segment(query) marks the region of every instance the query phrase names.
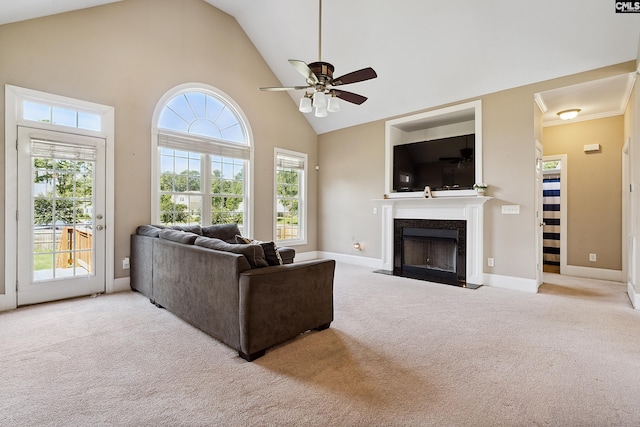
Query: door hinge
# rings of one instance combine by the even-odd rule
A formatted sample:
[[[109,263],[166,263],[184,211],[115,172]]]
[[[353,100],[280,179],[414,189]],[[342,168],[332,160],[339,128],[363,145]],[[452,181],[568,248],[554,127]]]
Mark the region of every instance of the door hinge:
[[[16,221],[20,220],[19,219],[19,210],[16,210]]]

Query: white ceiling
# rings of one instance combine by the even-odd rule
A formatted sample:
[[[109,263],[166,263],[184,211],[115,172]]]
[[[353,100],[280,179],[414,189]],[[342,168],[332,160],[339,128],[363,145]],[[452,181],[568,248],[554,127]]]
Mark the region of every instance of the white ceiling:
[[[516,3],[512,0],[470,0],[450,1],[418,0],[323,0],[322,60],[334,64],[336,76],[370,66],[379,74],[377,79],[348,85],[343,88],[369,97],[360,107],[341,101],[342,111],[322,118],[305,115],[318,134],[375,120],[387,118],[519,86],[636,59],[640,30],[640,14],[615,14],[614,2],[599,0],[540,0]],[[287,59],[299,59],[308,63],[318,60],[318,0],[204,0],[235,17],[276,75],[282,85],[304,85],[304,79],[288,64]],[[613,105],[618,109],[625,95],[623,87],[629,81],[600,81],[605,86],[590,84],[539,94],[548,109],[544,120],[555,120],[555,113],[560,105],[570,105],[594,116],[611,114],[603,111]],[[0,24],[109,3],[115,0],[0,0]],[[302,91],[285,93],[263,92],[264,97],[290,96],[297,105]],[[272,81],[255,81],[255,88],[279,84]]]

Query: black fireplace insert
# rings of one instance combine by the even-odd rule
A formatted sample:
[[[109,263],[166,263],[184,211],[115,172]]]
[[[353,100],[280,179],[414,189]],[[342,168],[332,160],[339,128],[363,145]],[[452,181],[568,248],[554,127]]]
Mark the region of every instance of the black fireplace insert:
[[[395,219],[394,224],[394,275],[460,286],[466,286],[466,221],[457,220]]]

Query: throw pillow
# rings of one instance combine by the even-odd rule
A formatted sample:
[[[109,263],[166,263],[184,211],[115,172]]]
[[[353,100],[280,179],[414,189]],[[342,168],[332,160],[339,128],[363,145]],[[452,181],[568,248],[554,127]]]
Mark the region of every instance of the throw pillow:
[[[239,245],[226,242],[220,239],[198,236],[195,242],[195,245],[204,247],[210,249],[240,254],[246,258],[252,268],[257,268],[269,266],[265,258],[264,252],[261,246],[252,244],[246,245]]]
[[[235,242],[238,244],[251,244],[253,240],[249,238],[241,236],[242,235],[236,235],[235,238]]]
[[[237,244],[257,244],[261,246],[264,252],[265,257],[267,262],[270,266],[277,265],[282,265],[283,261],[277,249],[276,244],[272,241],[268,242],[264,242],[256,240],[251,239],[240,235],[236,235],[235,240]]]

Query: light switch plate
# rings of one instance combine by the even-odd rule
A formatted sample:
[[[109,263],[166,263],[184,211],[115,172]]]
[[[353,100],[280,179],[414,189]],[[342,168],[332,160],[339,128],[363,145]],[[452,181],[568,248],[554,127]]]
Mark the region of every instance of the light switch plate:
[[[520,205],[502,205],[501,209],[501,213],[504,214],[512,214],[516,215],[520,213]]]

